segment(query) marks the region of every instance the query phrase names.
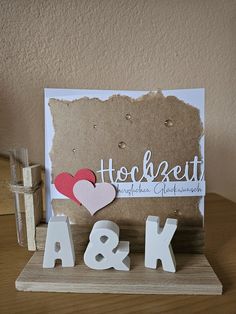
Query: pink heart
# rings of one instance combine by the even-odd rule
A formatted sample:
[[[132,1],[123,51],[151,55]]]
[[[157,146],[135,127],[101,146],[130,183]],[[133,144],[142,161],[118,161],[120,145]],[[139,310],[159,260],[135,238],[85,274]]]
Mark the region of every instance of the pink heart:
[[[87,180],[95,184],[96,180],[96,177],[94,173],[89,169],[83,168],[85,169],[81,169],[76,172],[75,176],[72,175],[66,172],[61,173],[57,175],[54,181],[54,184],[57,190],[62,194],[66,196],[77,203],[79,205],[81,205],[81,202],[74,196],[73,192],[73,188],[74,184],[80,180]]]
[[[74,184],[73,190],[74,196],[87,208],[89,212],[93,215],[99,210],[107,205],[113,201],[116,195],[116,190],[113,185],[112,185],[108,183],[101,183],[95,184],[95,186],[90,182],[86,180],[81,180]]]

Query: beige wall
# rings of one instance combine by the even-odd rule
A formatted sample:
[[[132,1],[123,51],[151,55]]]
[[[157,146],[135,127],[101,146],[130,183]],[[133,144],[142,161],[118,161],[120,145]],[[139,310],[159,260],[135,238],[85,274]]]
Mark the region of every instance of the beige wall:
[[[236,1],[224,0],[181,0],[144,1],[138,0],[88,1],[54,1],[0,0],[0,145],[2,153],[13,145],[29,147],[32,161],[43,163],[44,142],[43,137],[43,87],[60,87],[100,89],[131,89],[144,90],[201,87],[206,87],[206,164],[208,191],[214,191],[236,201],[236,117],[235,68],[236,47],[235,43],[236,31]]]

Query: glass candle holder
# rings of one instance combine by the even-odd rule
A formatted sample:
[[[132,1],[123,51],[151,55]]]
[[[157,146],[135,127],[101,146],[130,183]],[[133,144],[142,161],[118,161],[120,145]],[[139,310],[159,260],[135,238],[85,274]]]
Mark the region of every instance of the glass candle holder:
[[[25,148],[20,148],[18,149],[13,149],[9,151],[10,159],[11,187],[14,197],[15,214],[16,228],[18,244],[22,246],[27,246],[26,222],[25,217],[25,212],[24,193],[21,192],[21,187],[23,191],[23,168],[29,166],[28,157],[28,150]]]

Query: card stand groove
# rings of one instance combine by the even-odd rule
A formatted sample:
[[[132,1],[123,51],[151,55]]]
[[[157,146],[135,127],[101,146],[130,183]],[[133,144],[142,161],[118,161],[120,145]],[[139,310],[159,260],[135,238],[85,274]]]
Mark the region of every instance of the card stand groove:
[[[204,249],[204,242],[205,234],[203,228],[198,228],[190,227],[192,228],[177,229],[176,234],[174,235],[172,243],[175,253],[203,253]],[[144,238],[144,232],[145,234],[144,226],[120,226],[120,240],[123,241],[129,240],[130,242],[131,252],[143,252],[145,247]],[[91,227],[81,226],[72,223],[71,228],[72,234],[75,248],[79,248],[81,251],[85,251],[88,242],[89,234],[91,230]],[[36,227],[36,244],[37,250],[44,250],[45,243],[46,239],[47,228],[47,224],[41,224]]]

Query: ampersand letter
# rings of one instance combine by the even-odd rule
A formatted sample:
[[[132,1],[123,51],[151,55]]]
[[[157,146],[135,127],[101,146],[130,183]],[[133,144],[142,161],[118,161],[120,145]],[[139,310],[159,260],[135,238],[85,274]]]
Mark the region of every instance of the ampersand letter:
[[[119,226],[111,221],[106,220],[102,220],[95,223],[89,237],[90,241],[88,245],[84,254],[84,261],[87,266],[93,269],[100,270],[108,269],[113,268],[117,270],[121,270],[128,271],[130,268],[129,247],[129,241],[119,241]]]

